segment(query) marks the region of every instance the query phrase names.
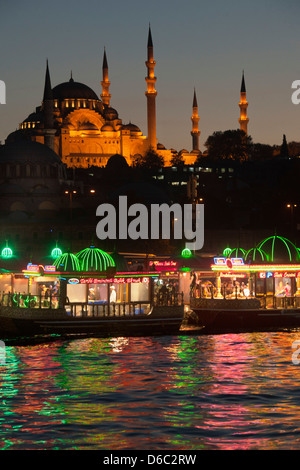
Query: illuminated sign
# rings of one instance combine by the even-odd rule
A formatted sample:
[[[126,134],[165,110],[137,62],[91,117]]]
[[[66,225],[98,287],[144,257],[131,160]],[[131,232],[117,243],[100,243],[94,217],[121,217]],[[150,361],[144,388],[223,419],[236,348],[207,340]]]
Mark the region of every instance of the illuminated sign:
[[[178,263],[174,261],[169,261],[150,261],[149,263],[149,267],[151,267],[153,266],[160,269],[162,268],[166,268],[170,270],[174,269],[178,269],[177,268]]]
[[[214,258],[214,264],[218,266],[227,266],[231,268],[233,266],[239,266],[244,265],[244,261],[243,258],[232,258],[216,257],[218,258]]]
[[[75,284],[78,284],[80,282],[79,279],[75,278],[72,278],[68,280],[68,284],[73,284],[71,285]]]
[[[246,274],[239,274],[233,273],[235,274],[229,273],[220,273],[220,277],[227,278],[232,278],[236,279],[241,278],[245,278],[247,277]]]
[[[48,272],[56,272],[56,267],[52,265],[47,265],[49,266],[45,266],[44,269],[45,273]]]
[[[243,265],[244,265],[244,261],[243,258],[231,258],[231,261],[234,266]]]
[[[51,265],[44,266],[42,265],[34,265],[31,263],[29,263],[26,268],[27,269],[22,271],[24,272],[34,274],[52,273],[56,272],[56,267]]]
[[[226,266],[226,263],[227,259],[225,258],[214,258],[214,263],[215,265],[219,265]]]
[[[149,283],[149,278],[145,277],[139,277],[135,278],[131,277],[125,278],[126,277],[120,278],[99,279],[95,278],[81,278],[79,282],[81,283],[79,284],[102,284],[113,283],[118,284],[137,283]]]
[[[295,278],[300,277],[300,272],[296,273],[297,272],[275,272],[274,274],[274,278]]]
[[[27,271],[35,273],[39,273],[39,267],[38,265],[34,265],[30,263],[27,266]]]
[[[271,278],[273,277],[273,273],[271,272],[261,272],[260,271],[259,276],[260,279]]]

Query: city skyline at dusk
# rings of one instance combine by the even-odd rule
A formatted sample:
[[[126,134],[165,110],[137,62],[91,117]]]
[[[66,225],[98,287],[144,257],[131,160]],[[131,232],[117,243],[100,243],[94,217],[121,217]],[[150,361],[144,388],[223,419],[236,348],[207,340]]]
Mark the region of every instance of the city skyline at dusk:
[[[0,107],[1,137],[2,142],[42,101],[46,60],[48,59],[53,87],[70,79],[71,70],[75,80],[89,86],[100,96],[101,88],[103,52],[106,48],[111,86],[111,104],[118,112],[124,124],[131,122],[139,126],[143,133],[147,135],[146,85],[145,81],[148,26],[150,22],[153,36],[157,96],[157,140],[167,148],[192,150],[191,121],[194,87],[197,94],[199,116],[200,150],[205,151],[204,143],[212,132],[238,128],[240,89],[243,69],[246,82],[249,120],[248,131],[254,142],[281,145],[283,133],[289,141],[298,141],[298,123],[300,107],[292,103],[292,82],[300,78],[300,72],[297,59],[299,35],[297,28],[297,15],[300,9],[295,1],[268,1],[247,3],[233,0],[225,5],[221,1],[205,2],[188,1],[184,4],[176,1],[152,2],[150,7],[144,2],[131,1],[105,5],[92,0],[87,4],[78,5],[69,1],[53,2],[50,8],[33,0],[25,5],[18,1],[2,7],[1,29],[2,33],[2,70],[0,79],[6,82],[6,104]]]

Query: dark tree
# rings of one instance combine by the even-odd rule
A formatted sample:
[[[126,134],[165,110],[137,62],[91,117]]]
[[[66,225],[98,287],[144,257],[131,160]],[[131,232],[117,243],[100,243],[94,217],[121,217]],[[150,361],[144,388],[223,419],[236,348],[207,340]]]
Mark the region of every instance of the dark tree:
[[[286,137],[286,135],[283,135],[283,141],[280,150],[280,157],[283,158],[288,158],[289,156],[289,151],[287,142]]]
[[[242,131],[238,129],[239,130],[228,130],[223,132],[219,131],[215,132],[206,140],[205,145],[207,149],[207,156],[212,159],[229,159],[242,161],[247,160],[248,156],[249,150],[252,144],[252,138],[248,136]]]
[[[133,165],[137,168],[154,170],[162,168],[164,165],[164,161],[163,157],[153,150],[151,148],[144,156],[140,156],[140,155],[135,159]]]
[[[184,166],[184,160],[182,154],[175,152],[177,153],[174,153],[170,161],[171,165],[175,167],[179,167]]]
[[[288,148],[289,156],[292,157],[296,157],[300,156],[300,142],[293,141],[288,143]]]
[[[259,161],[268,160],[272,158],[273,158],[273,154],[274,150],[272,146],[267,144],[266,144],[254,143],[256,144],[252,144],[249,150],[249,160],[255,161]]]

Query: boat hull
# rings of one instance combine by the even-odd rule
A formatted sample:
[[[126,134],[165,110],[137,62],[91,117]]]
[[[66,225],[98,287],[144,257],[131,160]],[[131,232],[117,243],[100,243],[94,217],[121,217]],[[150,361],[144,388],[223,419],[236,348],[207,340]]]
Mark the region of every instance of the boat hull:
[[[184,306],[161,306],[152,308],[151,313],[147,314],[134,315],[95,317],[74,317],[68,316],[64,310],[48,311],[36,309],[26,310],[3,308],[0,313],[0,331],[1,339],[23,336],[31,336],[47,334],[72,335],[77,334],[95,335],[104,337],[109,336],[142,336],[172,334],[179,331],[183,320],[184,312]]]
[[[226,305],[220,301],[220,308],[216,308],[215,302],[210,308],[208,300],[207,304],[198,302],[191,303],[191,308],[192,312],[188,319],[188,323],[198,327],[202,327],[202,333],[211,334],[221,333],[242,332],[273,330],[277,330],[289,328],[296,328],[300,327],[300,309],[264,309],[260,308],[260,304],[255,307],[255,303],[250,303],[246,304],[233,302]]]

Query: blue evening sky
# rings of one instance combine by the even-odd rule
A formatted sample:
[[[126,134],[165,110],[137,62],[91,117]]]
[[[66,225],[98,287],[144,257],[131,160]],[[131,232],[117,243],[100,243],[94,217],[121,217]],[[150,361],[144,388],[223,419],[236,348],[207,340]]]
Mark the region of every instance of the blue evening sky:
[[[1,56],[0,79],[5,81],[7,88],[7,105],[0,105],[0,140],[4,140],[41,102],[43,92],[46,58],[49,62],[52,86],[68,80],[72,69],[74,79],[90,86],[100,96],[101,89],[103,48],[106,47],[109,69],[111,103],[124,123],[131,121],[147,134],[145,84],[148,25],[151,23],[157,79],[157,138],[168,148],[191,150],[192,140],[190,134],[193,91],[196,87],[200,119],[200,148],[204,151],[204,142],[213,131],[238,128],[239,109],[238,105],[242,71],[245,70],[249,121],[248,131],[255,142],[281,144],[284,132],[288,141],[300,140],[300,106],[293,105],[291,99],[293,80],[300,80],[300,2],[296,0],[159,0],[116,0],[112,1],[88,0],[79,2],[68,0],[36,1],[1,1],[0,20]]]

